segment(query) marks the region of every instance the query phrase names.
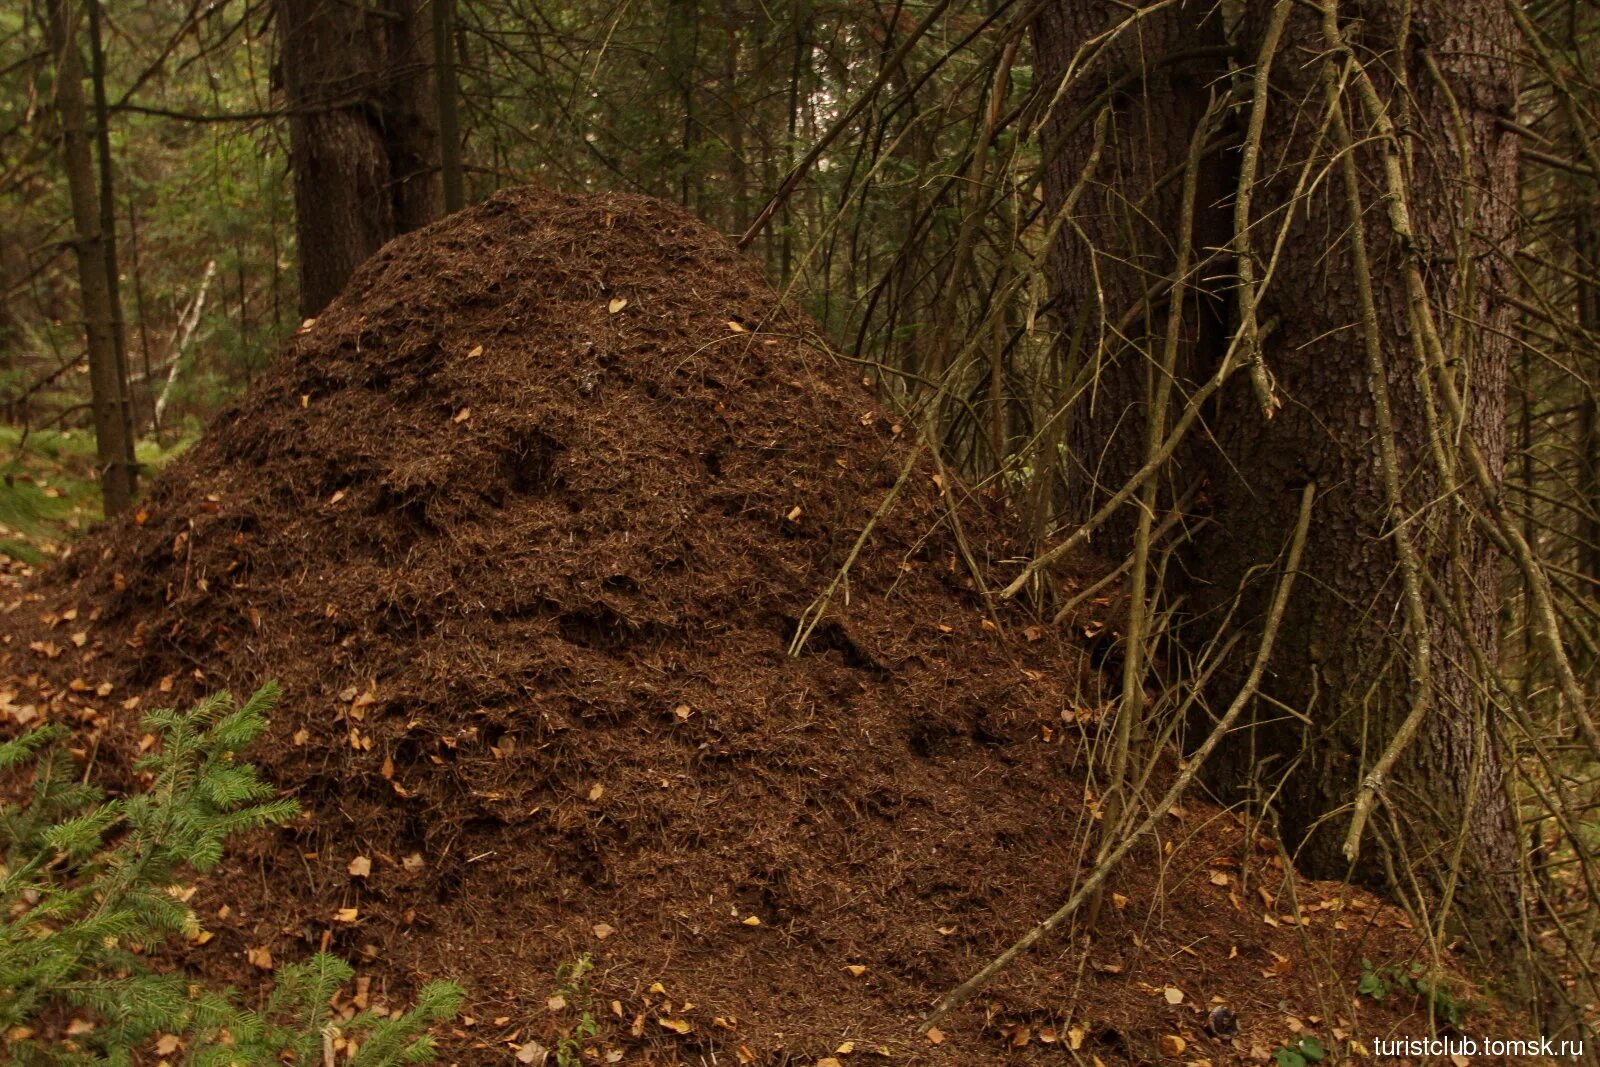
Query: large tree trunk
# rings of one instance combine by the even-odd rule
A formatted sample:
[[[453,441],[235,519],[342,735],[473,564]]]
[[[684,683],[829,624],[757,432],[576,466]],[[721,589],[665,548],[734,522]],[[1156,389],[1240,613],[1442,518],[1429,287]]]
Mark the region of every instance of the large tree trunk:
[[[357,266],[390,239],[438,218],[441,206],[437,97],[433,77],[433,20],[424,0],[389,0],[366,5],[351,0],[276,0],[283,88],[290,113],[290,150],[294,181],[302,315],[314,316],[338,293]]]
[[[136,489],[127,383],[119,355],[116,331],[119,317],[110,280],[114,277],[109,238],[97,200],[96,178],[90,142],[78,30],[82,12],[69,0],[47,0],[47,19],[56,66],[55,103],[71,204],[91,390],[91,406],[104,511],[109,517],[129,507]]]
[[[1090,0],[1059,0],[1043,9],[1033,26],[1038,77],[1054,88],[1070,67],[1080,71],[1051,109],[1041,132],[1047,163],[1043,188],[1052,216],[1083,177],[1096,140],[1095,119],[1103,110],[1106,120],[1098,162],[1079,197],[1072,225],[1061,228],[1050,259],[1059,319],[1067,333],[1078,335],[1077,348],[1067,355],[1070,373],[1092,372],[1093,383],[1067,425],[1067,504],[1072,518],[1086,520],[1144,463],[1146,404],[1167,324],[1166,284],[1175,266],[1183,168],[1191,140],[1207,112],[1208,86],[1222,68],[1223,33],[1211,5],[1168,6],[1109,39],[1089,66],[1079,49],[1124,24],[1127,10]],[[1198,348],[1215,346],[1215,314],[1210,301],[1192,291],[1181,325],[1177,361],[1177,379],[1186,382],[1205,370]],[[1216,207],[1222,193],[1215,167],[1202,172],[1194,245],[1211,248],[1226,241],[1225,217]],[[1135,518],[1130,507],[1115,515],[1094,540],[1113,555],[1131,545]],[[1172,483],[1195,476],[1184,461],[1162,478],[1165,498]]]
[[[1364,22],[1338,22],[1376,91],[1363,97],[1350,78],[1342,103],[1356,151],[1361,236],[1372,279],[1371,330],[1365,329],[1352,216],[1323,84],[1328,26],[1307,4],[1291,7],[1273,72],[1249,220],[1262,356],[1282,409],[1269,416],[1246,364],[1212,399],[1169,474],[1177,488],[1200,478],[1210,519],[1183,565],[1167,571],[1187,610],[1178,643],[1198,654],[1237,600],[1231,626],[1260,627],[1278,556],[1308,481],[1320,489],[1305,565],[1251,723],[1228,738],[1211,762],[1211,781],[1227,796],[1269,802],[1303,870],[1334,878],[1352,872],[1343,847],[1361,785],[1427,691],[1421,727],[1386,780],[1354,874],[1408,893],[1453,894],[1483,942],[1514,934],[1520,899],[1517,824],[1501,783],[1502,753],[1475,653],[1495,654],[1499,554],[1467,512],[1482,508],[1448,423],[1440,373],[1464,396],[1463,430],[1499,480],[1505,445],[1503,391],[1510,346],[1501,255],[1513,238],[1517,147],[1495,122],[1513,111],[1516,31],[1498,0],[1418,0],[1403,27],[1399,5],[1363,4]],[[1087,163],[1092,134],[1079,112],[1105,98],[1114,106],[1098,180],[1079,205],[1079,232],[1062,229],[1051,264],[1064,321],[1092,300],[1087,355],[1103,368],[1069,435],[1085,515],[1129,479],[1144,461],[1145,398],[1166,312],[1154,288],[1175,269],[1181,167],[1211,86],[1227,84],[1228,64],[1206,47],[1221,40],[1208,4],[1185,3],[1136,20],[1077,79],[1044,127],[1048,203],[1058,206]],[[1197,299],[1181,318],[1179,397],[1212,373],[1246,320],[1235,289],[1240,263],[1219,260],[1195,279],[1223,300]],[[1035,25],[1040,77],[1058,81],[1085,40],[1131,17],[1125,8],[1082,0],[1056,0]],[[1235,146],[1206,156],[1193,256],[1229,246],[1242,152]],[[1249,0],[1231,43],[1245,68],[1257,58],[1274,3]],[[1395,236],[1383,153],[1397,142],[1413,236]],[[1100,554],[1116,559],[1131,550],[1132,508],[1098,535]],[[1431,366],[1413,297],[1421,295],[1442,342],[1445,368]],[[1386,490],[1381,401],[1389,407],[1398,500]],[[1376,135],[1374,98],[1403,133],[1391,143]],[[1422,606],[1409,613],[1403,577],[1408,551]],[[1219,693],[1238,683],[1242,670],[1221,670]],[[1281,258],[1263,286],[1282,225]],[[1457,463],[1453,477],[1442,476],[1435,457]],[[1414,263],[1422,284],[1408,293],[1407,271]],[[1465,875],[1453,886],[1447,873],[1459,860]]]

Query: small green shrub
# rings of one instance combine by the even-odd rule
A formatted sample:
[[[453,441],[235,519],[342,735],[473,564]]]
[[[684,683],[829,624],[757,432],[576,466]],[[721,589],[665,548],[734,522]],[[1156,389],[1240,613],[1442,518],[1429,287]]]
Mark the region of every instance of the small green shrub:
[[[1277,1067],[1306,1067],[1310,1064],[1321,1062],[1326,1056],[1326,1051],[1316,1038],[1304,1035],[1292,1043],[1277,1048],[1273,1054],[1273,1060]]]
[[[124,798],[109,798],[88,784],[63,744],[64,728],[47,726],[0,745],[0,771],[33,774],[21,804],[0,806],[0,1035],[6,1036],[6,1062],[25,1065],[154,1062],[140,1053],[158,1047],[161,1059],[210,1067],[323,1063],[325,1045],[338,1040],[357,1051],[346,1062],[364,1067],[429,1062],[434,1054],[427,1028],[454,1015],[464,995],[452,982],[430,983],[411,1012],[381,1018],[369,1011],[336,1024],[328,1002],[354,972],[346,963],[323,953],[279,969],[266,1003],[247,1008],[231,990],[208,990],[184,974],[158,971],[143,953],[171,937],[196,933],[199,926],[175,885],[187,871],[204,873],[220,862],[226,840],[235,833],[281,823],[299,810],[293,800],[283,800],[234,754],[261,735],[278,691],[268,684],[240,708],[226,692],[210,697],[188,712],[156,710],[144,722],[161,741],[136,767],[152,776],[148,789]]]
[[[1473,1008],[1470,1001],[1455,994],[1445,982],[1430,975],[1420,962],[1413,964],[1407,969],[1394,964],[1388,964],[1375,968],[1369,960],[1363,960],[1363,972],[1357,987],[1358,993],[1380,1001],[1397,989],[1418,998],[1428,1005],[1433,1014],[1453,1027],[1459,1027]]]
[[[556,1067],[582,1067],[582,1055],[583,1043],[598,1034],[598,1027],[592,1011],[593,994],[586,977],[594,964],[586,952],[571,962],[561,964],[557,970],[557,992],[579,1015],[578,1023],[560,1036],[555,1051]]]

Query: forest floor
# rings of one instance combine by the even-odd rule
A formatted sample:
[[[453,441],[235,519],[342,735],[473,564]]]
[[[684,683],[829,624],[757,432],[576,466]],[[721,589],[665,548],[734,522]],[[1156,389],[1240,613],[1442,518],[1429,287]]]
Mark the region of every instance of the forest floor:
[[[1067,899],[1098,815],[1087,762],[1109,700],[1082,648],[989,595],[1021,554],[996,503],[958,487],[879,403],[858,367],[833,356],[719,235],[667,205],[637,197],[576,198],[524,190],[507,192],[386,247],[245,396],[157,480],[136,512],[80,540],[39,576],[13,563],[0,596],[0,718],[74,723],[102,780],[129,789],[141,711],[275,678],[286,691],[267,742],[245,755],[305,807],[295,824],[247,839],[189,900],[206,929],[168,961],[253,991],[276,964],[328,947],[358,967],[348,1003],[402,1006],[423,980],[454,976],[470,993],[443,1063],[528,1064],[564,1042],[581,1063],[1292,1063],[1287,1051],[1363,1055],[1375,1039],[1442,1032],[1472,987],[1453,960],[1426,960],[1404,914],[1355,889],[1297,878],[1268,835],[1197,797],[1184,800],[1114,876],[1095,926],[1050,938],[927,1035],[916,1024],[932,1003]],[[1455,976],[1450,995],[1362,994],[1416,965]],[[1480,996],[1464,1027],[1504,1035],[1503,1018]],[[1218,1006],[1237,1018],[1238,1034],[1207,1026]]]
[[[14,426],[0,425],[0,558],[38,565],[56,556],[101,517],[93,434],[86,431],[34,430],[28,433]],[[155,475],[193,440],[178,434],[168,444],[149,437],[139,443],[136,455],[146,475]]]

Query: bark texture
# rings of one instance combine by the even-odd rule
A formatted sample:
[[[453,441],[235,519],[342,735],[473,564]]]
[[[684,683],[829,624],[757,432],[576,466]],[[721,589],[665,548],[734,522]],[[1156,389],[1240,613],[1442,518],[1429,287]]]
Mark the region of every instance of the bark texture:
[[[1052,87],[1073,73],[1043,122],[1042,141],[1048,159],[1044,182],[1047,205],[1055,212],[1081,178],[1093,148],[1095,115],[1109,108],[1099,163],[1080,196],[1071,226],[1064,226],[1050,257],[1059,319],[1078,337],[1071,365],[1093,373],[1093,382],[1067,428],[1066,509],[1073,518],[1086,519],[1143,464],[1146,406],[1164,337],[1169,276],[1175,263],[1183,168],[1192,138],[1207,111],[1208,85],[1223,67],[1221,20],[1199,5],[1169,6],[1123,29],[1129,12],[1119,6],[1076,0],[1061,0],[1044,8],[1033,26],[1038,75]],[[1206,371],[1196,349],[1216,342],[1215,303],[1191,288],[1177,363],[1180,382]],[[1195,245],[1211,248],[1227,240],[1218,170],[1212,166],[1201,175]],[[1132,509],[1122,509],[1094,539],[1111,554],[1129,546],[1134,523]],[[1194,475],[1183,457],[1162,479],[1170,487]]]
[[[100,485],[105,513],[113,516],[129,507],[136,489],[127,384],[116,335],[118,316],[111,280],[115,275],[111,247],[99,205],[83,81],[84,71],[78,33],[83,11],[69,0],[46,0],[51,49],[56,59],[55,103],[71,205],[91,391],[91,410],[95,432]]]
[[[441,212],[440,150],[433,62],[433,19],[426,0],[383,0],[368,5],[348,0],[274,0],[281,42],[280,66],[283,89],[290,112],[290,148],[294,182],[302,315],[315,316],[341,289],[355,268],[391,238],[434,220]]]
[[[1349,873],[1341,847],[1358,787],[1410,711],[1416,674],[1384,484],[1374,396],[1368,378],[1349,209],[1326,116],[1323,76],[1328,45],[1317,12],[1295,5],[1275,61],[1251,216],[1256,279],[1266,271],[1280,227],[1288,227],[1281,258],[1259,306],[1259,321],[1271,324],[1262,351],[1283,408],[1266,419],[1244,370],[1217,394],[1175,468],[1177,479],[1204,479],[1203,506],[1213,520],[1168,578],[1187,608],[1178,643],[1195,652],[1238,600],[1231,625],[1259,628],[1271,586],[1270,565],[1292,528],[1301,487],[1314,480],[1321,491],[1305,566],[1251,724],[1230,737],[1213,761],[1212,781],[1226,796],[1270,802],[1303,869],[1323,877]],[[1386,788],[1356,875],[1412,892],[1414,871],[1448,871],[1463,830],[1465,880],[1453,890],[1483,936],[1510,935],[1519,900],[1517,825],[1501,784],[1501,749],[1473,647],[1494,655],[1500,555],[1467,511],[1480,506],[1462,463],[1454,479],[1443,477],[1435,456],[1455,454],[1452,434],[1429,413],[1444,409],[1438,368],[1427,367],[1406,286],[1407,253],[1414,250],[1471,435],[1498,481],[1505,453],[1503,394],[1510,348],[1501,256],[1513,240],[1517,145],[1496,124],[1516,100],[1515,26],[1495,0],[1421,0],[1413,5],[1363,4],[1339,23],[1396,124],[1415,234],[1410,250],[1395,237],[1387,212],[1382,143],[1353,89],[1343,96],[1357,159],[1385,388],[1392,411],[1405,529],[1432,584],[1425,596],[1434,704]],[[1188,3],[1139,17],[1064,97],[1044,131],[1047,152],[1057,152],[1045,184],[1048,202],[1058,204],[1085,164],[1090,134],[1076,114],[1107,95],[1119,104],[1106,151],[1115,168],[1085,200],[1078,233],[1063,230],[1051,265],[1063,317],[1071,322],[1083,300],[1095,300],[1089,341],[1107,367],[1069,437],[1087,514],[1140,467],[1144,371],[1116,353],[1151,351],[1159,317],[1136,312],[1176,259],[1162,238],[1178,232],[1176,174],[1211,85],[1229,77],[1226,60],[1182,57],[1222,37],[1206,5]],[[1198,301],[1188,323],[1179,389],[1214,370],[1237,323],[1233,260],[1216,259],[1200,279],[1221,301]],[[1035,25],[1040,77],[1058,81],[1085,40],[1130,17],[1127,10],[1083,0],[1056,0]],[[1253,65],[1273,3],[1250,0],[1228,35],[1238,63]],[[1241,154],[1235,146],[1207,155],[1210,210],[1231,213]],[[1101,554],[1118,559],[1128,550],[1132,513],[1097,538]],[[1199,250],[1228,246],[1232,231],[1210,217],[1197,224]],[[1221,671],[1218,693],[1238,682],[1239,671]],[[1306,161],[1317,181],[1295,194]],[[1210,721],[1201,713],[1193,724],[1203,737]],[[1443,889],[1442,873],[1423,893]]]

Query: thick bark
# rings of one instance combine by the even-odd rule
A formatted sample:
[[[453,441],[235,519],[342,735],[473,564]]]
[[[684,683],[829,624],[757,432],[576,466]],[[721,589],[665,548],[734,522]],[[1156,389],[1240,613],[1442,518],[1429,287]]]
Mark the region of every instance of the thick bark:
[[[1081,520],[1093,514],[1144,462],[1146,402],[1163,344],[1167,314],[1165,281],[1175,265],[1183,167],[1192,137],[1207,111],[1208,85],[1219,73],[1224,42],[1219,19],[1203,15],[1209,5],[1169,6],[1110,39],[1087,67],[1079,48],[1122,24],[1128,13],[1117,5],[1061,0],[1043,9],[1034,26],[1037,71],[1046,84],[1056,85],[1076,59],[1077,75],[1051,109],[1043,125],[1046,203],[1054,212],[1080,178],[1093,146],[1096,114],[1107,111],[1104,145],[1093,179],[1080,195],[1072,226],[1063,227],[1050,257],[1059,319],[1068,333],[1080,320],[1086,325],[1076,350],[1068,354],[1072,374],[1092,369],[1095,381],[1067,427],[1066,499],[1070,517]],[[1197,349],[1216,345],[1216,316],[1211,302],[1191,289],[1179,344],[1177,379],[1186,383],[1207,370]],[[1214,247],[1226,241],[1226,217],[1217,206],[1222,194],[1214,167],[1201,175],[1195,247]],[[1131,544],[1135,516],[1125,508],[1094,539],[1116,552]],[[1194,477],[1183,457],[1162,481],[1168,485]]]
[[[91,405],[104,510],[109,517],[130,507],[135,490],[126,381],[119,358],[116,334],[117,313],[110,281],[112,274],[107,236],[97,200],[96,177],[87,122],[87,106],[83,89],[84,71],[77,32],[81,13],[70,0],[47,0],[48,23],[56,68],[55,100],[74,226],[74,236],[91,387]]]
[[[429,0],[390,0],[368,5],[348,0],[276,0],[283,88],[290,113],[290,150],[294,181],[302,315],[314,316],[337,294],[358,265],[390,239],[438,218],[441,207],[437,94],[434,87],[432,15],[423,8]]]
[[[1453,892],[1481,936],[1512,936],[1520,899],[1516,823],[1501,784],[1501,752],[1473,649],[1494,656],[1499,553],[1466,512],[1482,502],[1438,469],[1430,442],[1445,404],[1409,305],[1405,271],[1412,251],[1465,409],[1464,427],[1499,479],[1505,447],[1503,392],[1510,346],[1499,251],[1512,244],[1517,146],[1495,123],[1515,102],[1515,28],[1496,0],[1418,0],[1402,28],[1398,5],[1363,5],[1364,22],[1343,25],[1398,128],[1414,236],[1409,248],[1396,237],[1387,211],[1385,173],[1372,119],[1353,90],[1344,97],[1356,152],[1383,380],[1392,417],[1403,531],[1391,522],[1374,390],[1369,379],[1349,206],[1325,112],[1322,57],[1329,49],[1316,11],[1293,7],[1274,69],[1251,213],[1255,277],[1260,282],[1287,219],[1281,258],[1260,299],[1258,321],[1271,324],[1261,348],[1283,408],[1268,419],[1244,370],[1216,395],[1177,463],[1176,484],[1203,478],[1210,519],[1182,566],[1167,569],[1188,614],[1177,640],[1197,653],[1238,597],[1233,626],[1260,626],[1270,583],[1270,563],[1281,550],[1306,482],[1320,486],[1317,519],[1305,557],[1310,580],[1297,587],[1252,724],[1232,735],[1213,760],[1212,783],[1228,796],[1269,801],[1302,868],[1325,877],[1351,871],[1341,847],[1360,785],[1415,705],[1419,643],[1407,627],[1397,536],[1409,537],[1420,568],[1437,583],[1423,591],[1432,705],[1386,786],[1355,874],[1406,891],[1440,892],[1464,832],[1464,880]],[[1098,392],[1069,431],[1085,514],[1142,465],[1146,371],[1163,315],[1138,310],[1153,282],[1173,272],[1178,170],[1206,101],[1204,87],[1227,79],[1226,60],[1182,57],[1219,39],[1204,5],[1185,4],[1142,18],[1069,91],[1045,128],[1048,202],[1058,205],[1086,162],[1091,132],[1075,113],[1110,95],[1116,106],[1099,188],[1084,198],[1082,236],[1063,230],[1051,264],[1064,318],[1070,323],[1081,300],[1096,300],[1089,336],[1100,323]],[[1187,312],[1180,384],[1210,375],[1240,322],[1231,266],[1205,270],[1200,280],[1227,298]],[[1059,79],[1082,43],[1129,14],[1088,0],[1057,0],[1035,25],[1041,78]],[[1205,204],[1231,216],[1240,151],[1208,154]],[[1241,65],[1254,62],[1273,2],[1250,0],[1232,42]],[[1132,513],[1099,535],[1100,554],[1118,559],[1131,548]],[[1209,216],[1197,220],[1196,254],[1231,243],[1231,229]],[[1295,193],[1306,160],[1321,180]],[[1239,670],[1222,670],[1218,691],[1238,682]]]

